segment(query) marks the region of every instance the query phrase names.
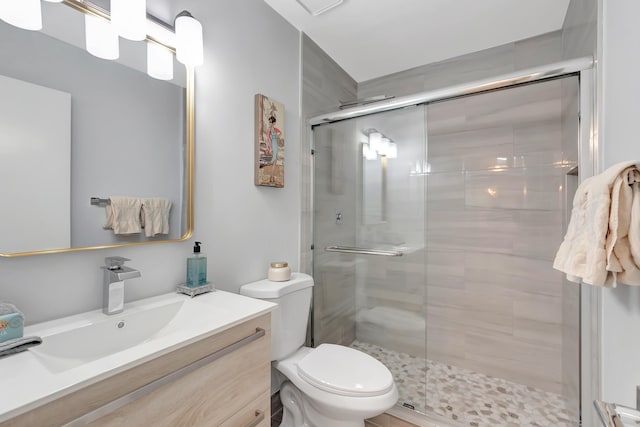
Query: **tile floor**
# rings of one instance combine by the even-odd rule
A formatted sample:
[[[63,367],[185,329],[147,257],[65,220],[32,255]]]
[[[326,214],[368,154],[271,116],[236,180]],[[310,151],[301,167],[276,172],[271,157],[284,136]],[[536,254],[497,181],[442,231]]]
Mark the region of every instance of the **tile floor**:
[[[457,367],[419,358],[355,340],[352,347],[369,354],[384,363],[392,372],[399,389],[399,403],[410,403],[418,411],[439,416],[461,425],[479,427],[525,426],[556,427],[568,427],[577,425],[577,422],[572,422],[566,404],[561,396],[535,388],[515,383]],[[428,379],[425,387],[424,376]]]

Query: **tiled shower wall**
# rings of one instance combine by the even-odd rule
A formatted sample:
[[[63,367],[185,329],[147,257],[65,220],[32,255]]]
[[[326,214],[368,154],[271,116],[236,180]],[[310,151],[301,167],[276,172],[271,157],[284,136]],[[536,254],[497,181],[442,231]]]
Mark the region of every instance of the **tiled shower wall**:
[[[561,31],[553,32],[449,59],[442,61],[425,65],[367,81],[358,83],[358,98],[364,98],[381,94],[397,96],[409,95],[424,91],[439,89],[462,83],[466,83],[481,79],[490,78],[515,71],[561,61]]]
[[[410,158],[403,158],[410,133],[397,138],[399,157],[389,160],[388,218],[385,223],[359,226],[358,241],[361,246],[387,245],[380,231],[414,249],[399,258],[361,257],[363,279],[357,285],[357,339],[389,349],[493,376],[560,394],[575,390],[574,380],[578,377],[577,319],[566,312],[574,313],[579,300],[570,292],[564,296],[563,275],[551,268],[555,252],[563,236],[567,189],[576,183],[565,173],[577,163],[577,138],[573,144],[563,142],[577,132],[577,78],[570,78],[432,104],[427,107],[427,148],[426,203],[420,193],[410,190],[425,178],[416,175]],[[368,128],[376,122],[383,132],[392,133],[395,125],[385,114],[364,119]],[[400,113],[413,118],[414,140],[421,134],[417,128],[423,126],[419,112],[409,110]],[[408,231],[404,225],[426,217],[426,233],[422,224],[415,225]],[[419,209],[418,203],[426,205],[426,214]],[[572,392],[572,404],[578,401]]]
[[[301,129],[301,229],[300,236],[301,244],[300,271],[314,275],[314,306],[315,318],[310,326],[317,326],[318,333],[315,337],[316,345],[324,341],[339,342],[352,340],[355,330],[353,313],[355,293],[354,267],[338,261],[331,263],[319,261],[323,268],[314,273],[312,243],[319,249],[325,244],[355,244],[355,227],[333,228],[334,232],[322,235],[325,241],[313,241],[313,221],[312,190],[314,157],[311,156],[311,133],[305,121],[309,117],[327,112],[336,111],[341,101],[357,99],[357,83],[334,61],[307,36],[302,33],[302,93],[301,106],[303,122]],[[333,224],[336,212],[331,210],[337,207],[343,210],[345,221],[353,221],[355,217],[355,201],[353,197],[349,201],[349,186],[354,178],[353,163],[356,159],[337,156],[349,154],[348,148],[329,144],[319,148],[319,167],[325,180],[316,191],[319,201],[315,209],[323,209],[330,214],[316,217]],[[338,135],[325,128],[328,134],[322,135],[329,140]],[[347,125],[339,131],[346,137],[350,131]],[[317,250],[318,256],[328,256],[323,251]],[[337,162],[332,166],[332,159]]]
[[[311,132],[307,124],[306,119],[325,112],[337,111],[341,101],[357,99],[357,83],[315,43],[307,35],[301,34],[302,50],[302,73],[301,114],[302,118],[301,131],[301,231],[300,235],[301,243],[301,251],[300,268],[302,272],[312,274],[312,254],[311,246],[313,239],[312,224],[313,220],[312,203],[312,179]]]
[[[563,390],[563,276],[550,266],[563,235],[563,227],[567,170],[577,164],[576,150],[562,151],[562,79],[548,82],[429,105],[427,118],[429,175],[427,180],[427,352],[430,359],[562,394]],[[576,78],[572,78],[570,85],[577,86]]]
[[[403,251],[403,256],[397,257],[359,255],[361,277],[356,286],[357,315],[356,320],[356,334],[358,340],[425,359],[425,304],[426,300],[425,277],[426,264],[425,237],[425,177],[423,170],[426,154],[425,105],[358,118],[357,122],[360,129],[376,129],[397,144],[397,157],[385,159],[386,171],[382,179],[386,192],[378,195],[384,208],[378,218],[371,219],[359,214],[357,241],[359,247],[398,250]],[[362,180],[359,191],[366,194],[373,183]],[[361,160],[362,164],[381,163],[380,157],[374,160]],[[424,381],[417,373],[415,381]]]

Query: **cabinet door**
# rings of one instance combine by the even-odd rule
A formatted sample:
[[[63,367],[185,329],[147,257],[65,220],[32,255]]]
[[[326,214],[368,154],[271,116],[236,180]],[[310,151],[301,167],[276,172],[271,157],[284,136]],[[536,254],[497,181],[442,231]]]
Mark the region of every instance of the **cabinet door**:
[[[267,332],[264,336],[229,353],[216,360],[149,393],[92,422],[89,426],[100,427],[112,426],[197,427],[220,426],[237,413],[244,410],[255,416],[256,410],[264,412],[266,420],[269,413],[268,409],[270,384],[270,352],[269,315],[253,321],[256,327],[263,328]],[[239,335],[238,340],[245,338]],[[251,425],[251,419],[246,424]],[[243,424],[228,424],[241,426]]]

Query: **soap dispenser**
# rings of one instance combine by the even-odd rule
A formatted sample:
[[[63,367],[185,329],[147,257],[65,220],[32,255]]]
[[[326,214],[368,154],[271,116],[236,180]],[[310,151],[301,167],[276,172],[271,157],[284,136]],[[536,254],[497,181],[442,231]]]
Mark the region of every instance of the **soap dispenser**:
[[[207,285],[207,261],[205,256],[201,252],[201,242],[195,242],[193,249],[193,256],[187,258],[187,274],[186,287],[192,288]]]

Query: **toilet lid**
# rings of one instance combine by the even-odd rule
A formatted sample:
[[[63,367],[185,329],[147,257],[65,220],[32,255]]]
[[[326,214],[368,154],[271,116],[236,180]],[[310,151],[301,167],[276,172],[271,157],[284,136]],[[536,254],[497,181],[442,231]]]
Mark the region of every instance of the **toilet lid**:
[[[390,371],[381,363],[372,357],[359,351],[343,346],[331,344],[322,344],[298,362],[298,374],[309,383],[323,390],[336,394],[348,396],[374,396],[383,394],[392,390],[394,382]]]

